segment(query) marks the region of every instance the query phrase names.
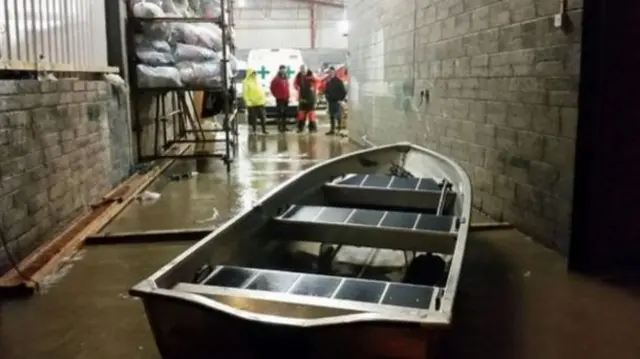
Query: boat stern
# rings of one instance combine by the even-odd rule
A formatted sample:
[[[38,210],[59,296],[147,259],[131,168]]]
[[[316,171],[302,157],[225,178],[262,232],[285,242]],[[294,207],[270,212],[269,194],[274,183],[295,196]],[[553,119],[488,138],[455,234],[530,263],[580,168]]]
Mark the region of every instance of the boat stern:
[[[226,299],[228,310],[218,310],[211,307],[208,299],[198,295],[179,293],[168,293],[165,289],[151,290],[145,288],[135,292],[142,300],[157,345],[163,358],[168,359],[191,358],[195,359],[216,357],[253,358],[284,354],[307,358],[349,357],[356,358],[427,358],[434,351],[441,336],[447,329],[447,325],[426,325],[414,322],[384,320],[372,313],[316,307],[293,310],[301,317],[314,316],[325,319],[336,315],[342,319],[326,325],[310,325],[307,319],[274,316],[269,320],[264,320],[264,314],[251,311],[260,311],[255,302],[238,299]],[[280,303],[266,301],[260,306],[269,308],[271,312],[285,311],[291,314],[295,305],[284,305]]]

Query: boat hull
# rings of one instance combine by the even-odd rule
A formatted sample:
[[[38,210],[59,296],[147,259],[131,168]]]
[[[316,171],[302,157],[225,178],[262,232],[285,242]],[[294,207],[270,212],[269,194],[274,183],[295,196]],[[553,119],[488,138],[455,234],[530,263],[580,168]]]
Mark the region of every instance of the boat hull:
[[[293,177],[265,196],[253,207],[224,224],[132,289],[130,293],[142,300],[159,350],[164,359],[235,358],[263,358],[287,351],[299,358],[426,358],[435,356],[439,340],[449,328],[455,295],[462,264],[470,218],[471,188],[468,176],[458,164],[435,152],[405,142],[356,152],[327,161]],[[318,253],[313,266],[303,269],[289,263],[287,253],[292,244],[303,241],[331,245],[369,249],[368,259],[354,263],[362,267],[353,273],[325,270],[335,257],[329,252]],[[403,250],[406,279],[382,280],[362,275],[380,250]],[[421,254],[409,261],[407,251],[437,253],[442,257]],[[422,273],[409,278],[408,272]]]
[[[142,298],[147,316],[158,348],[163,359],[262,358],[279,355],[293,355],[298,358],[395,358],[400,359],[433,358],[441,335],[446,331],[446,327],[426,327],[414,324],[383,322],[358,322],[346,324],[303,328],[243,320],[220,311],[214,311],[197,303],[179,298],[148,294]]]

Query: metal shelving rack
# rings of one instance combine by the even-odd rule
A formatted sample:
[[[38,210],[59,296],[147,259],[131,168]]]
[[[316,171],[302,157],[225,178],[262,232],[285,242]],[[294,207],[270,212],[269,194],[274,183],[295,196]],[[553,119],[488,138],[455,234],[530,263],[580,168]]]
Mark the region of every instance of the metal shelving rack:
[[[233,0],[220,0],[220,14],[219,18],[203,17],[167,17],[145,18],[135,17],[131,6],[127,4],[126,43],[128,57],[130,96],[133,111],[132,116],[139,162],[163,159],[188,159],[212,157],[223,159],[228,172],[237,153],[238,135],[237,110],[234,99],[230,97],[230,91],[233,85],[228,73],[229,55],[228,50],[235,51],[235,46],[228,30],[232,23],[232,15],[227,16],[227,2],[233,5]],[[137,57],[134,36],[140,32],[141,25],[154,22],[175,23],[214,23],[222,29],[222,53],[221,68],[222,80],[219,86],[149,87],[140,87],[137,74],[137,65],[141,63]],[[203,129],[200,120],[200,109],[195,106],[191,91],[202,91],[222,95],[224,119],[222,129]],[[155,101],[154,136],[154,155],[144,155],[142,145],[144,136],[140,113],[140,102],[143,94],[151,95]],[[196,146],[213,143],[214,149],[208,152],[189,152],[181,154],[167,152],[174,144],[187,143]],[[167,95],[171,95],[172,107],[177,110],[166,112]],[[224,153],[217,152],[214,144],[224,142]],[[168,122],[172,123],[171,139],[167,131]],[[216,134],[224,132],[224,139],[218,139]],[[213,134],[213,139],[207,138],[206,134]]]

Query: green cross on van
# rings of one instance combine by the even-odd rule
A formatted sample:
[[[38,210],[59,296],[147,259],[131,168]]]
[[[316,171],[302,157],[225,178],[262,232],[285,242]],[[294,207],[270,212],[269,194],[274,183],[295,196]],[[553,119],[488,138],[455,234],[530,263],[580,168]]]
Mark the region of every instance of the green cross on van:
[[[262,66],[261,66],[259,71],[256,71],[256,73],[260,75],[263,80],[272,72],[268,70],[267,69],[264,65]],[[285,71],[288,77],[290,77],[295,74],[295,71],[292,70],[290,66],[286,66],[286,71]]]
[[[270,71],[266,69],[265,65],[261,66],[260,70],[256,72],[261,76],[261,78],[264,80],[269,73],[270,75]]]
[[[295,75],[295,71],[292,70],[290,66],[286,66],[286,71],[287,77],[289,77],[290,78],[294,73]]]

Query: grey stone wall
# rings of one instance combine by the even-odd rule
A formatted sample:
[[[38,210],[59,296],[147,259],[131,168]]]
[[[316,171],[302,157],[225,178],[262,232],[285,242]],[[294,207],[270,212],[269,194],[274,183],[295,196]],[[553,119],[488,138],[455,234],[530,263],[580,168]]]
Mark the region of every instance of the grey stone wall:
[[[348,0],[350,67],[350,132],[356,139],[364,135],[376,143],[410,140],[450,156],[461,163],[472,177],[474,188],[474,206],[497,219],[508,221],[546,245],[566,254],[569,238],[576,128],[582,6],[582,0],[569,0],[565,31],[554,26],[554,15],[560,10],[560,0]],[[429,95],[427,101],[419,95],[422,91]]]
[[[0,225],[10,250],[18,259],[22,258],[98,200],[118,182],[128,175],[132,162],[131,155],[127,148],[129,128],[121,116],[124,109],[108,84],[100,81],[80,81],[62,80],[55,82],[40,82],[33,80],[0,81],[0,203],[2,210]],[[0,245],[0,274],[9,268],[6,250]]]
[[[135,162],[133,150],[134,142],[131,123],[128,120],[129,112],[127,107],[125,95],[117,93],[117,90],[112,89],[112,95],[108,98],[107,105],[108,130],[109,138],[109,149],[111,165],[111,170],[109,174],[110,185],[115,186],[131,174],[132,167]]]

